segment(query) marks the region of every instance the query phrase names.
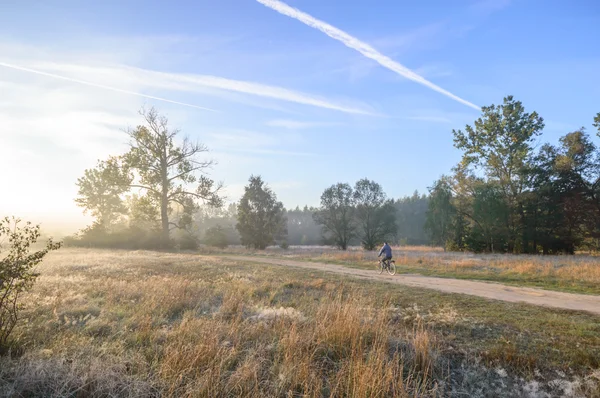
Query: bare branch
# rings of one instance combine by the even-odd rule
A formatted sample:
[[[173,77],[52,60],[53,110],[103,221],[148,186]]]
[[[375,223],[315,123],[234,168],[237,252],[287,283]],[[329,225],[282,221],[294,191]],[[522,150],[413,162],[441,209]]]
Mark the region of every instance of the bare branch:
[[[130,188],[140,188],[145,189],[160,195],[162,193],[157,190],[147,186],[139,185],[133,184],[135,185],[129,185]]]

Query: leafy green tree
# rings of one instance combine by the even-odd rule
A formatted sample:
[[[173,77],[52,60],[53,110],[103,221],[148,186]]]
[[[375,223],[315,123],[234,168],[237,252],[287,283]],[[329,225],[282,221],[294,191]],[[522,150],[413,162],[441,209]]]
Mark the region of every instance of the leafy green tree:
[[[464,132],[460,130],[453,130],[455,147],[463,151],[462,166],[467,168],[472,166],[483,171],[489,180],[497,182],[509,209],[510,214],[506,221],[507,227],[510,232],[509,243],[509,252],[515,247],[519,230],[525,219],[525,215],[521,195],[528,186],[528,171],[532,155],[532,142],[540,135],[544,125],[543,119],[536,112],[526,113],[522,103],[514,100],[512,96],[504,97],[504,104],[497,106],[482,107],[483,116],[474,122],[474,127],[467,125]]]
[[[443,246],[445,251],[449,245],[454,232],[453,227],[455,222],[456,210],[452,202],[452,191],[451,184],[448,177],[442,177],[434,183],[433,187],[429,189],[430,194],[429,199],[429,207],[426,214],[425,229],[430,233],[432,244]]]
[[[509,215],[507,206],[504,200],[502,189],[495,183],[478,183],[474,189],[473,200],[472,218],[475,223],[471,231],[469,246],[473,251],[502,252],[506,251],[506,246],[508,239],[508,232],[506,219]]]
[[[373,250],[385,241],[394,237],[397,231],[395,208],[392,201],[388,200],[380,184],[366,179],[360,179],[355,185],[353,195],[353,200],[355,208],[355,215],[358,227],[360,229],[361,241],[363,248],[367,250]]]
[[[600,177],[600,167],[597,156],[597,149],[583,129],[579,129],[560,138],[560,145],[557,147],[547,144],[542,147],[537,157],[533,175],[538,201],[536,216],[536,242],[541,243],[544,253],[566,252],[571,254],[587,240],[599,238],[598,227],[600,219],[600,209],[596,194],[598,181]]]
[[[338,183],[326,189],[321,196],[321,207],[313,216],[316,223],[322,225],[324,236],[328,239],[332,239],[335,245],[342,250],[346,250],[350,242],[356,235],[357,229],[355,219],[355,212],[353,190],[349,184],[345,183]]]
[[[97,227],[111,224],[127,210],[123,198],[125,194],[133,189],[141,192],[130,203],[130,227],[137,229],[158,215],[160,229],[159,246],[167,246],[171,244],[170,233],[174,228],[190,234],[194,213],[198,208],[199,202],[218,207],[223,205],[223,198],[219,195],[222,185],[206,177],[206,170],[214,165],[214,161],[200,159],[200,155],[209,150],[203,144],[193,143],[186,137],[179,141],[179,130],[170,128],[166,117],[160,116],[155,109],[139,111],[146,124],[125,131],[130,138],[128,152],[121,156],[111,157],[106,161],[99,162],[96,168],[85,171],[84,176],[78,180],[79,195],[76,201],[78,205],[91,212],[97,219],[96,224],[88,232],[93,230],[101,235],[107,233],[107,229]]]
[[[39,274],[34,269],[40,263],[49,251],[58,249],[62,243],[54,243],[50,238],[43,250],[32,251],[31,247],[35,244],[40,236],[40,225],[33,226],[29,221],[24,225],[20,225],[20,219],[6,217],[0,221],[0,349],[6,346],[10,335],[19,318],[19,313],[22,308],[22,304],[19,299],[21,295],[32,287]]]
[[[282,203],[278,201],[275,194],[265,183],[260,176],[251,176],[238,206],[238,212],[237,216],[238,220],[236,227],[240,234],[242,244],[248,247],[252,247],[263,250],[268,246],[287,236],[287,231],[286,229],[287,221],[284,215],[284,208]]]
[[[95,218],[98,225],[105,229],[109,228],[120,216],[127,213],[127,208],[121,196],[129,189],[131,181],[129,174],[121,166],[118,158],[114,157],[110,157],[107,161],[99,161],[96,167],[92,169],[88,169],[84,171],[84,176],[78,179],[77,184],[79,188],[78,192],[78,196],[75,200],[76,204],[84,209],[84,213],[89,212]]]

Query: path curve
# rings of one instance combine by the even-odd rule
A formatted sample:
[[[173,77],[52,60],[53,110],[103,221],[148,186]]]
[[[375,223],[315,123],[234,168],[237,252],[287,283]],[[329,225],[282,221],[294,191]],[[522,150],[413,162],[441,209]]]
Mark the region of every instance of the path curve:
[[[600,315],[600,296],[568,293],[546,290],[535,288],[508,286],[499,283],[423,276],[416,274],[398,274],[391,276],[384,274],[379,274],[374,270],[370,270],[351,268],[336,264],[289,260],[285,259],[246,256],[226,256],[228,259],[247,262],[256,262],[265,264],[296,267],[334,273],[358,278],[405,285],[414,287],[432,289],[444,292],[472,295],[485,298],[510,302],[521,302],[541,306],[571,310],[584,311]]]

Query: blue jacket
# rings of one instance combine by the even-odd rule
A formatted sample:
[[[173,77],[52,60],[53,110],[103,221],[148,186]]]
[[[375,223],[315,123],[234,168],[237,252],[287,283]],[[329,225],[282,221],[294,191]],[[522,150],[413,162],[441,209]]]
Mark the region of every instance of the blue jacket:
[[[379,253],[379,255],[380,257],[382,253],[384,253],[386,257],[392,257],[392,250],[390,246],[386,243],[387,244],[384,244]]]

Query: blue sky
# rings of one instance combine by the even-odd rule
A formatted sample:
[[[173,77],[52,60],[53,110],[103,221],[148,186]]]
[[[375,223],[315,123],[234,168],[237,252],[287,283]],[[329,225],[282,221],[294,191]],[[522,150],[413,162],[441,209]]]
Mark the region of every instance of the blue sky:
[[[457,162],[460,155],[452,146],[452,130],[473,122],[480,113],[459,101],[403,76],[317,29],[254,0],[180,1],[170,5],[163,1],[98,1],[3,1],[0,9],[0,68],[0,138],[5,155],[0,160],[1,179],[18,188],[0,198],[0,211],[24,216],[86,223],[73,203],[76,179],[99,158],[125,150],[122,128],[138,123],[137,111],[143,104],[153,105],[169,116],[172,124],[207,145],[218,163],[210,176],[225,183],[230,200],[238,199],[250,174],[262,174],[287,207],[318,204],[321,191],[337,181],[353,183],[363,176],[380,182],[391,198],[422,191]],[[510,93],[547,120],[543,140],[555,143],[559,136],[584,125],[591,131],[592,118],[600,109],[600,56],[597,50],[600,33],[600,4],[594,1],[478,0],[409,2],[393,0],[291,0],[285,3],[366,43],[383,55],[464,101],[479,106],[500,103]],[[207,108],[211,111],[128,94],[124,91]]]

